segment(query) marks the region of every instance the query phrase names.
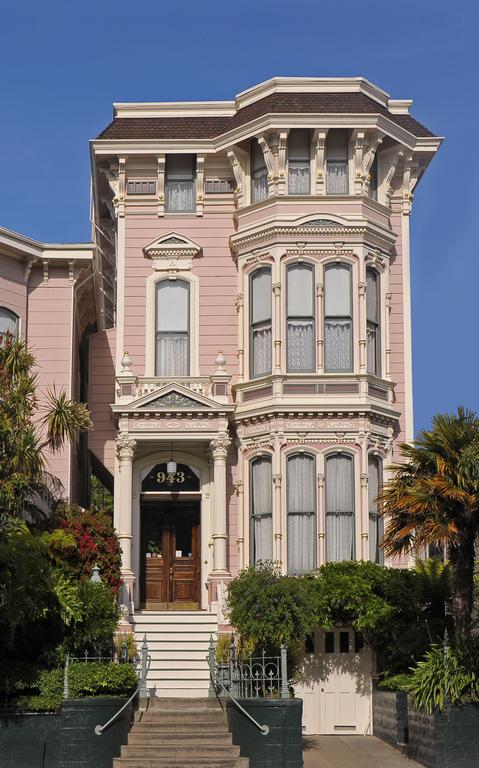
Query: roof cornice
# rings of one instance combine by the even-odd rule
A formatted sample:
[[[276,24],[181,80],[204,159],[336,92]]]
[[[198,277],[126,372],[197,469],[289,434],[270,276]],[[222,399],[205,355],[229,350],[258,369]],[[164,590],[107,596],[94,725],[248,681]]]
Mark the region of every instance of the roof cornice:
[[[44,243],[16,232],[0,227],[0,249],[4,248],[11,253],[15,254],[20,257],[25,256],[30,258],[45,259],[53,261],[76,260],[91,261],[93,257],[93,243]]]

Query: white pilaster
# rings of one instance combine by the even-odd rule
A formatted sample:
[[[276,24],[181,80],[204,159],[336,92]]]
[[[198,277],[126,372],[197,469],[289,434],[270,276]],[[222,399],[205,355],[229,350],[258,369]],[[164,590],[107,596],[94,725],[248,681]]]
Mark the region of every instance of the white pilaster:
[[[132,470],[133,458],[136,446],[136,441],[132,439],[126,434],[120,434],[116,440],[118,467],[118,488],[117,492],[118,496],[117,517],[116,523],[122,554],[122,571],[125,576],[132,577],[132,495]]]
[[[218,437],[211,441],[210,449],[213,460],[214,492],[213,530],[212,534],[213,546],[213,575],[229,575],[227,564],[227,545],[228,541],[227,528],[226,485],[226,463],[227,453],[231,440],[227,433],[218,433]]]

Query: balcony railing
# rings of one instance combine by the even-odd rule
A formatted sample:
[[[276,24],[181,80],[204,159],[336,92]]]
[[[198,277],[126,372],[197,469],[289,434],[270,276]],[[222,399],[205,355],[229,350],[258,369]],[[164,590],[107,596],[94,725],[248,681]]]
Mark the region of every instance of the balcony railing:
[[[199,377],[195,378],[187,377],[174,377],[174,382],[198,394],[210,397],[212,392],[211,382],[208,377]],[[136,390],[135,397],[141,397],[150,393],[172,382],[173,378],[151,377],[137,378]]]

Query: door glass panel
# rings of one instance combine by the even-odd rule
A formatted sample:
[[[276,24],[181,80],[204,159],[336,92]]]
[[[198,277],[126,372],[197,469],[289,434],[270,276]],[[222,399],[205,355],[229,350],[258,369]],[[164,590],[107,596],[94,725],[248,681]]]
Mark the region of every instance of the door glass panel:
[[[334,653],[335,649],[335,641],[334,632],[326,632],[325,635],[325,653]]]
[[[192,518],[191,514],[175,514],[176,537],[175,557],[192,557]]]
[[[349,632],[347,631],[343,631],[341,632],[340,633],[340,653],[348,653],[349,651]]]

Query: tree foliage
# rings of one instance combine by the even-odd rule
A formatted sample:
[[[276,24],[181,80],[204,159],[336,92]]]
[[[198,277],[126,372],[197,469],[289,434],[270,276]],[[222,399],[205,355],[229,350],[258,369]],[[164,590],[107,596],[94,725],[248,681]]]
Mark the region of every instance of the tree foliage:
[[[33,520],[43,517],[54,507],[61,494],[61,483],[47,471],[47,449],[54,452],[59,450],[67,440],[73,440],[79,431],[90,429],[92,425],[89,414],[85,406],[67,398],[65,393],[47,392],[45,396],[46,404],[43,414],[40,409],[37,378],[34,372],[35,360],[23,341],[9,338],[0,348],[0,512]]]
[[[475,544],[479,531],[479,418],[475,413],[460,407],[456,414],[435,415],[431,431],[422,431],[414,444],[403,444],[400,451],[405,462],[393,467],[394,475],[384,487],[378,499],[387,522],[383,543],[386,554],[392,555],[405,552],[419,553],[430,545],[446,547],[452,571],[452,598],[451,605],[456,635],[459,642],[469,644],[471,637]]]
[[[407,672],[410,666],[420,659],[431,642],[442,640],[445,624],[444,602],[447,598],[447,568],[432,566],[417,571],[388,568],[370,562],[352,561],[326,564],[315,573],[302,576],[282,576],[273,563],[262,563],[247,569],[230,583],[228,594],[230,621],[243,638],[252,640],[256,645],[276,646],[282,642],[288,643],[299,639],[319,628],[327,629],[338,623],[351,626],[363,635],[369,644],[375,648],[382,668],[392,673]],[[438,579],[443,587],[442,595],[437,594]]]

